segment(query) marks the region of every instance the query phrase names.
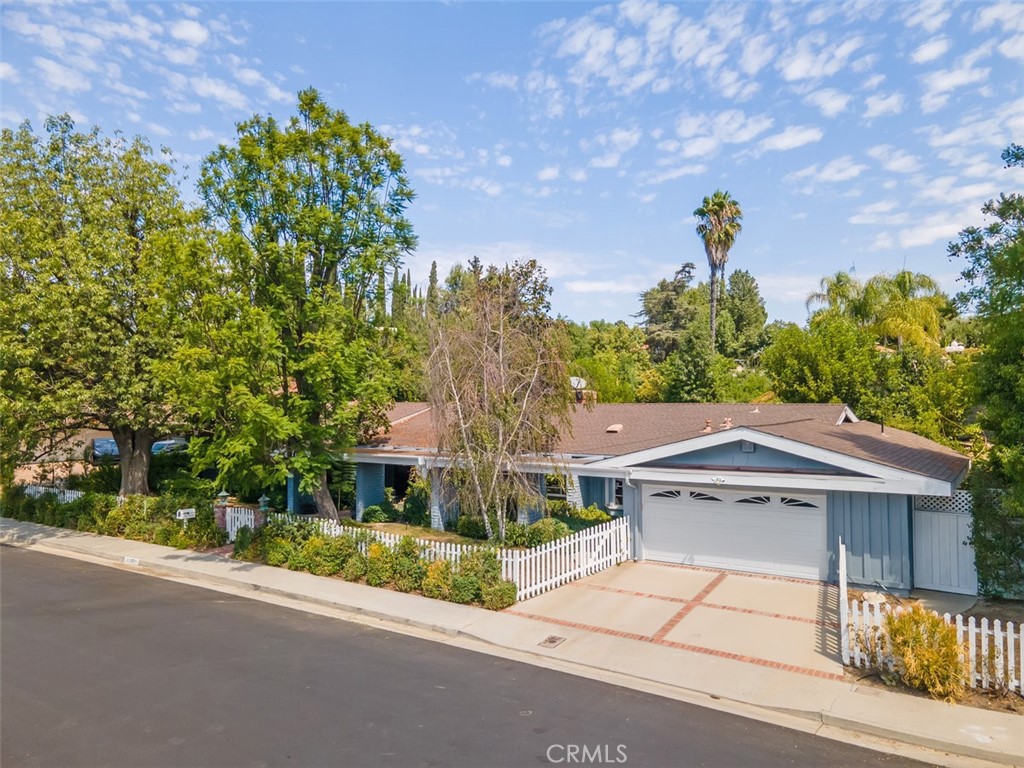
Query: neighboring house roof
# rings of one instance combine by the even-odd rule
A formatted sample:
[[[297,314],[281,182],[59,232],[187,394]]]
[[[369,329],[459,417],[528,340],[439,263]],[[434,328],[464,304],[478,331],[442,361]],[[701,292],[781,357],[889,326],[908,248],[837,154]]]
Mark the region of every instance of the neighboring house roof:
[[[629,404],[597,404],[590,407],[576,406],[572,415],[572,433],[562,437],[556,449],[557,453],[582,459],[616,457],[676,444],[739,427],[885,466],[957,483],[969,466],[968,458],[947,447],[906,431],[858,420],[846,405],[840,404],[633,403]],[[356,450],[360,453],[383,449],[397,451],[436,451],[437,442],[428,403],[399,403],[392,411],[389,431]],[[612,425],[621,426],[617,431],[608,431]]]

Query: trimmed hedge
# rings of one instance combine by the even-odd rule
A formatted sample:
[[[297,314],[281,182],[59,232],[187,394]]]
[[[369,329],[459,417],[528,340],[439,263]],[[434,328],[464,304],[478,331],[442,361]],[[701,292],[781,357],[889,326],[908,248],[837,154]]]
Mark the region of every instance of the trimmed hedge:
[[[495,550],[484,548],[467,553],[456,567],[446,560],[431,562],[424,558],[420,546],[413,537],[405,536],[393,548],[373,539],[369,533],[359,533],[355,536],[325,537],[313,521],[301,520],[284,524],[272,521],[257,531],[242,529],[236,534],[236,558],[323,575],[339,575],[346,580],[378,587],[390,587],[402,592],[420,593],[427,597],[465,604],[477,604],[497,611],[515,603],[518,588],[513,582],[501,579],[501,565]],[[361,542],[366,545],[366,555],[359,551]]]

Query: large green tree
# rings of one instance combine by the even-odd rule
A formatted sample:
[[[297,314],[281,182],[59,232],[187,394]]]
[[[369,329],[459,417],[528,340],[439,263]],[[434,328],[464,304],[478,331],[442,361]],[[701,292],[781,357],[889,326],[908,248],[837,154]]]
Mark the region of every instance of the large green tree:
[[[194,285],[204,282],[211,268],[208,244],[198,218],[183,205],[169,157],[157,157],[143,138],[102,137],[97,129],[79,132],[68,116],[47,119],[45,137],[38,136],[27,123],[0,136],[0,401],[0,455],[6,475],[18,461],[30,460],[84,428],[111,430],[121,456],[121,494],[147,493],[150,456],[154,441],[183,427],[182,412],[168,405],[167,384],[156,372],[159,364],[175,355],[185,337]]]
[[[1018,190],[987,202],[982,210],[988,220],[984,227],[968,227],[949,247],[950,256],[960,261],[966,288],[957,299],[977,312],[985,342],[976,368],[983,424],[993,440],[989,460],[979,466],[974,485],[974,520],[972,529],[981,589],[988,594],[1024,595],[1024,352],[1024,196]],[[1007,167],[1024,168],[1024,147],[1010,144],[1002,155]]]
[[[717,314],[719,295],[719,280],[737,236],[741,230],[742,211],[740,205],[728,192],[717,190],[710,196],[706,196],[693,214],[698,220],[696,230],[703,243],[710,271],[709,289],[710,305],[710,338],[714,343],[717,339]]]
[[[405,210],[413,198],[401,158],[387,139],[368,124],[353,125],[345,114],[328,106],[314,89],[299,93],[297,114],[281,125],[271,116],[256,116],[238,125],[235,143],[221,146],[204,162],[198,190],[220,232],[219,251],[251,323],[238,325],[238,338],[223,340],[230,347],[224,356],[207,360],[183,359],[186,370],[218,369],[223,387],[193,402],[209,429],[208,439],[193,448],[200,466],[218,466],[223,477],[244,475],[265,483],[295,473],[323,515],[338,516],[327,485],[327,474],[340,452],[363,434],[380,428],[394,386],[387,351],[386,280],[416,244]],[[259,370],[232,386],[223,372],[255,352]]]

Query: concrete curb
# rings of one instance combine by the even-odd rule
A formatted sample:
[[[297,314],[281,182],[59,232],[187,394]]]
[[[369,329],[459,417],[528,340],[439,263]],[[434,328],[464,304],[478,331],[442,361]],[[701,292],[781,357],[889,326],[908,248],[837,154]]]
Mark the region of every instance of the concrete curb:
[[[585,661],[560,659],[519,646],[503,645],[474,632],[470,628],[425,621],[387,611],[373,609],[281,588],[256,583],[243,573],[230,577],[203,572],[184,564],[174,564],[155,558],[118,556],[89,545],[92,541],[125,541],[120,539],[81,532],[66,538],[58,533],[64,529],[54,529],[3,519],[4,525],[0,529],[0,544],[41,549],[59,555],[61,551],[87,556],[114,566],[145,569],[153,574],[183,578],[190,581],[244,590],[325,608],[361,617],[426,631],[452,638],[461,638],[493,648],[509,650],[549,667],[560,664],[571,666],[582,672],[589,670],[625,680],[634,680],[683,694],[687,701],[712,700],[750,710],[773,714],[904,744],[1004,765],[1024,765],[1024,756],[990,749],[983,746],[941,740],[839,715],[827,710],[802,709],[761,704],[721,695],[711,691],[693,688]],[[214,563],[225,563],[224,557],[193,552],[193,559]],[[39,527],[39,533],[27,533],[10,529],[10,523]],[[454,606],[465,611],[468,623],[484,609],[467,606]],[[160,546],[141,542],[130,542],[151,547]],[[163,546],[169,552],[183,551]],[[272,566],[257,565],[255,567],[277,569]]]

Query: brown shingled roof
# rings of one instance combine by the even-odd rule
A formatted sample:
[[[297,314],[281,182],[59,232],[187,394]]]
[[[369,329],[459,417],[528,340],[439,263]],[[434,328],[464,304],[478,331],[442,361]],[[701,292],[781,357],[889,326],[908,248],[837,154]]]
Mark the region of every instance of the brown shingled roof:
[[[573,432],[561,440],[557,449],[560,453],[583,456],[617,456],[701,437],[710,419],[712,432],[723,431],[727,418],[732,427],[743,427],[883,465],[949,481],[957,480],[969,465],[968,459],[959,453],[913,433],[887,427],[883,433],[878,423],[845,421],[846,406],[841,404],[816,404],[635,403],[631,404],[596,404],[592,408],[576,407],[572,418]],[[437,440],[427,403],[399,403],[390,414],[392,425],[388,433],[373,440],[366,448],[436,449]],[[606,431],[613,424],[624,425],[618,433]]]

